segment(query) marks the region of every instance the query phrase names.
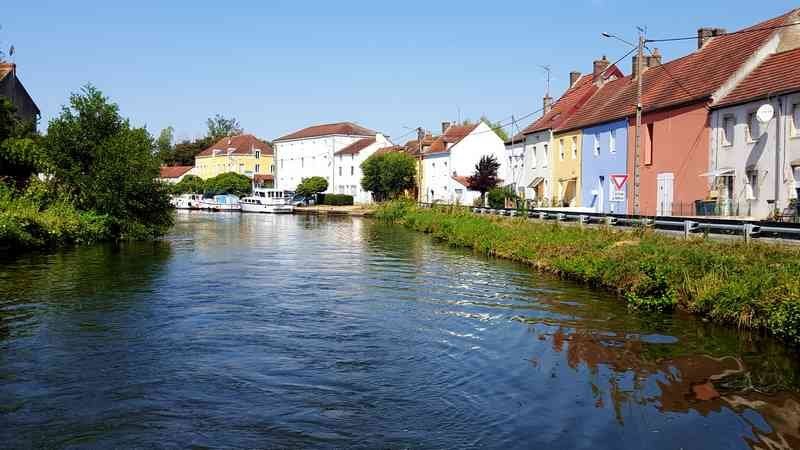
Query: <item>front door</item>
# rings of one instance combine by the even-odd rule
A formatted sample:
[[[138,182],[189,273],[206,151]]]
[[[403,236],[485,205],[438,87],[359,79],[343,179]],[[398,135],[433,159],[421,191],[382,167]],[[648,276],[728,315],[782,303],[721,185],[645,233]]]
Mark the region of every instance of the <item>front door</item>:
[[[661,173],[657,175],[657,205],[656,216],[668,216],[672,215],[673,194],[674,178],[673,173]]]
[[[596,212],[601,213],[605,213],[604,206],[604,201],[605,197],[604,190],[604,185],[605,177],[601,175],[598,179],[597,196],[596,205]]]

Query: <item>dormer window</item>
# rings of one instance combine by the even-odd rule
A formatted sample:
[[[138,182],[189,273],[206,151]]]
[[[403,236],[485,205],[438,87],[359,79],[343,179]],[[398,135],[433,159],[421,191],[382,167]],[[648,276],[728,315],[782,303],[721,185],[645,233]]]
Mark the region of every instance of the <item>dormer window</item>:
[[[261,151],[260,149],[256,149],[255,152],[255,159],[259,159],[261,155]]]

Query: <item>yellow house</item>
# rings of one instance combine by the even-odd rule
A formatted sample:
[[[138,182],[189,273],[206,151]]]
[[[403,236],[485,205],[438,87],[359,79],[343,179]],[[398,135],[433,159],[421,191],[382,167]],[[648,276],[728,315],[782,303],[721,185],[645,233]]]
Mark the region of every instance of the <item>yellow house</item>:
[[[208,179],[227,172],[234,172],[263,181],[272,181],[275,172],[273,148],[267,143],[249,134],[244,134],[221,139],[208,148],[196,155],[194,173],[203,179]]]
[[[552,193],[559,206],[567,206],[574,207],[580,205],[580,194],[581,148],[581,130],[560,133],[553,133],[553,139],[554,151],[550,152],[551,178]]]

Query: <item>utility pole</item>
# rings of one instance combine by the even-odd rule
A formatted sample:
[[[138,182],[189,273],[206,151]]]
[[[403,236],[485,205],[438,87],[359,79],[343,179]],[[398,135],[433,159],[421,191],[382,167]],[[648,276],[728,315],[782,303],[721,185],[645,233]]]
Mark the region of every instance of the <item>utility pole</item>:
[[[640,215],[640,171],[641,149],[642,131],[641,133],[642,121],[642,114],[643,106],[642,101],[643,79],[643,53],[645,42],[645,38],[644,33],[640,30],[638,43],[636,71],[637,79],[637,94],[636,117],[635,140],[635,153],[633,173],[633,215]]]

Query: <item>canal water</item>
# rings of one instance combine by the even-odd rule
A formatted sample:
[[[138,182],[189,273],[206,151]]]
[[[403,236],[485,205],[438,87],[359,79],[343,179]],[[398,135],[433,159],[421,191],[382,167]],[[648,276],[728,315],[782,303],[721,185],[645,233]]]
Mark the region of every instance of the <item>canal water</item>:
[[[800,364],[796,355],[774,341],[673,314],[656,318],[631,314],[617,298],[531,272],[523,266],[453,250],[409,230],[357,218],[181,213],[166,242],[94,247],[0,259],[0,448],[424,448],[761,449],[800,448]]]

